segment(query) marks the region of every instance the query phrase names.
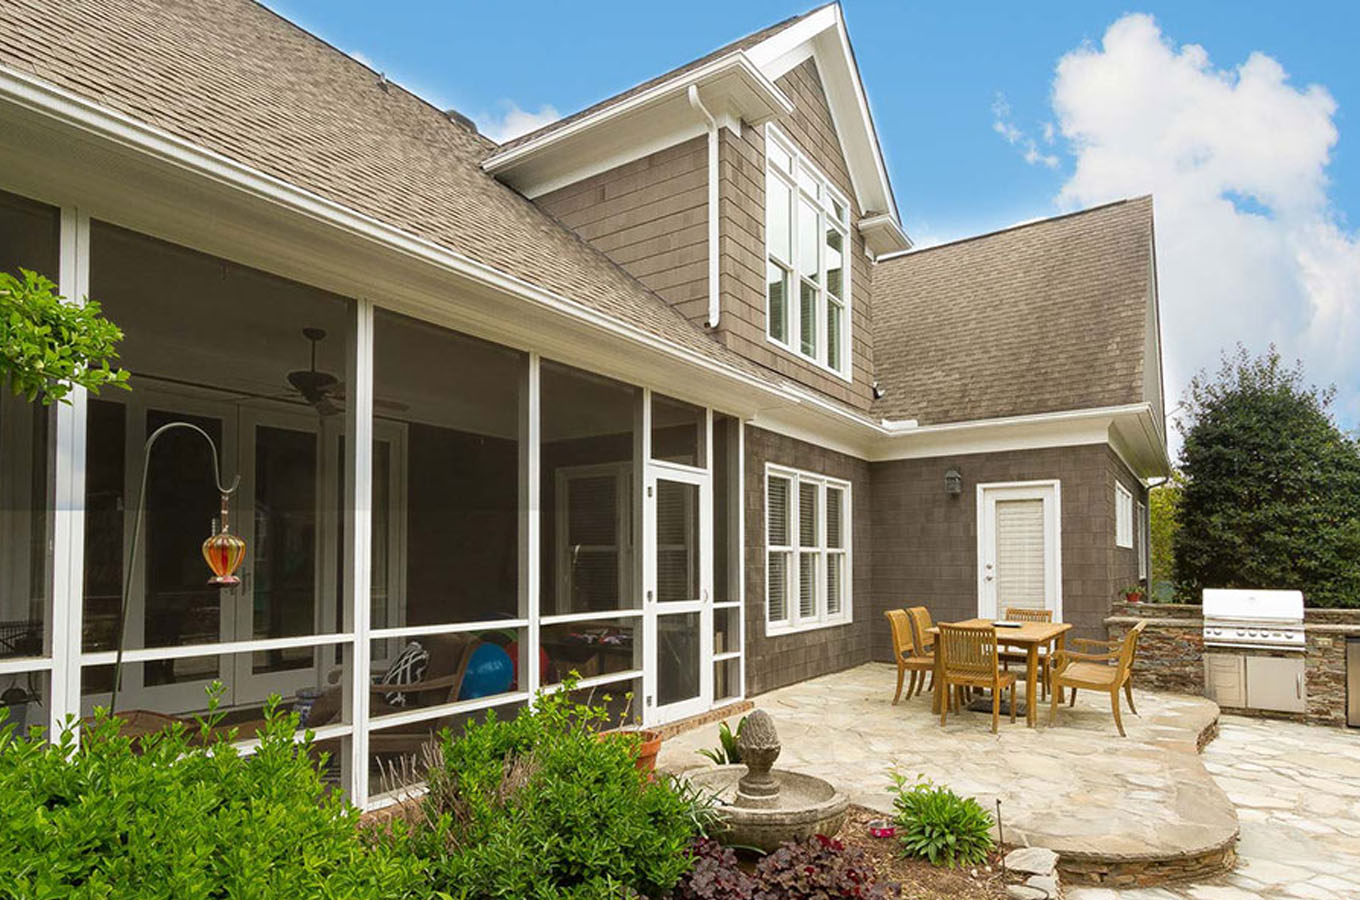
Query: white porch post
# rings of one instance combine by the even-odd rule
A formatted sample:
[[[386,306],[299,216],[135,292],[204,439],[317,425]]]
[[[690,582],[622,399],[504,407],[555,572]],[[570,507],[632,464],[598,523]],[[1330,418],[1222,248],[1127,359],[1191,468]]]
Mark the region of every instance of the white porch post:
[[[57,736],[69,715],[79,718],[81,693],[79,661],[82,647],[85,458],[85,442],[87,397],[85,388],[76,387],[68,396],[70,403],[56,405],[54,496],[50,593],[51,599],[51,652],[49,737]],[[86,213],[74,207],[62,207],[60,225],[59,290],[71,303],[83,303],[89,289],[90,220]]]
[[[345,475],[345,527],[343,593],[353,639],[345,708],[353,727],[349,752],[342,778],[348,785],[351,802],[362,809],[368,802],[369,741],[368,737],[371,604],[371,543],[373,367],[374,307],[369,300],[357,300],[347,362],[346,444],[349,450]]]
[[[521,643],[520,671],[524,673],[524,683],[519,687],[528,691],[531,701],[541,684],[542,674],[540,670],[541,566],[540,546],[541,538],[541,446],[541,389],[540,384],[541,356],[532,352],[528,357],[520,393],[520,482],[519,486],[520,534],[520,614],[527,622],[525,639]]]

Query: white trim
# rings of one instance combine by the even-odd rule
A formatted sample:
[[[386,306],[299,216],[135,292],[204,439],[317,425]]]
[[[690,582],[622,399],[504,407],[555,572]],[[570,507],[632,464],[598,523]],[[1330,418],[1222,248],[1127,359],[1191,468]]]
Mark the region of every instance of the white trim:
[[[353,643],[356,636],[352,633],[336,633],[220,642],[212,643],[125,649],[122,657],[124,665],[143,662],[180,659],[188,659],[307,647],[319,647]],[[79,661],[82,666],[112,665],[117,657],[116,651],[98,651],[79,654]],[[308,668],[300,671],[306,673],[312,670]]]
[[[605,170],[602,163],[612,168],[702,133],[683,114],[691,87],[704,90],[717,122],[738,131],[741,120],[756,125],[793,111],[793,103],[739,50],[624,98],[520,144],[495,152],[481,163],[483,168],[532,199]]]
[[[623,608],[615,610],[601,610],[584,612],[557,614],[540,617],[540,625],[547,626],[595,621],[605,621],[618,618],[641,618],[645,613],[644,609],[632,608]]]
[[[992,512],[994,508],[988,499],[1041,499],[1044,504],[1045,520],[1044,524],[1047,556],[1046,577],[1047,591],[1052,599],[1054,621],[1063,621],[1062,518],[1061,479],[1040,479],[1042,480],[979,483],[976,488],[976,561],[978,617],[997,619],[999,615],[997,599],[989,589],[986,571],[995,540]]]
[[[588,678],[578,679],[575,684],[575,690],[587,689],[609,684],[640,679],[644,678],[645,672],[641,669],[634,669],[605,674]],[[564,682],[559,681],[544,686],[540,689],[541,693],[548,694],[557,693],[564,688]]]
[[[527,620],[526,635],[520,649],[519,670],[525,674],[523,686],[532,697],[539,688],[542,678],[540,653],[542,620],[541,573],[541,361],[539,353],[529,353],[520,394],[521,462],[519,476],[519,572],[520,614]]]
[[[0,676],[47,671],[53,670],[54,666],[52,659],[44,657],[11,657],[0,659]]]
[[[78,658],[82,648],[83,633],[84,509],[86,446],[87,390],[77,385],[68,395],[69,403],[56,406],[54,469],[55,507],[53,516],[50,584],[51,610],[50,616],[52,672],[49,685],[49,735],[58,735],[70,716],[78,719],[81,708],[81,675]],[[84,210],[67,206],[60,210],[59,290],[70,302],[82,304],[89,291],[90,219]]]
[[[1115,484],[1115,547],[1123,549],[1132,549],[1134,545],[1134,502],[1132,492],[1116,479]]]
[[[775,179],[788,189],[790,198],[788,227],[790,246],[789,260],[782,260],[771,250],[769,228],[765,240],[766,267],[772,264],[787,272],[788,282],[785,299],[786,342],[772,335],[767,275],[764,293],[766,341],[780,351],[849,383],[853,383],[853,306],[851,276],[853,264],[853,234],[849,218],[851,206],[831,180],[798,146],[771,122],[764,129],[766,145],[773,144],[791,159],[792,170],[786,173],[772,164],[768,150],[765,154],[765,184]],[[804,202],[816,209],[818,270],[813,314],[815,345],[811,354],[803,350],[801,304],[803,278],[800,271],[798,218]],[[843,312],[839,350],[842,366],[839,370],[828,363],[831,348],[827,323],[831,297],[827,282],[825,235],[828,221],[842,237],[841,259],[842,281],[841,296],[834,299]],[[819,197],[810,195],[803,188],[800,177],[804,175],[817,184]],[[833,214],[834,205],[840,205],[845,214],[837,220]],[[767,188],[765,218],[768,222],[769,192]]]
[[[371,559],[374,368],[374,304],[366,299],[354,303],[354,326],[350,333],[346,367],[348,401],[346,405],[347,461],[345,476],[346,492],[342,595],[347,602],[354,638],[349,657],[348,703],[342,703],[342,720],[352,724],[369,721],[371,665]],[[367,803],[369,784],[368,727],[357,727],[350,740],[347,779],[351,802],[362,809]]]
[[[1149,578],[1150,562],[1150,529],[1149,506],[1141,500],[1136,503],[1136,520],[1135,524],[1136,548],[1136,554],[1138,558],[1138,578],[1145,581]]]
[[[466,622],[370,629],[369,636],[370,640],[395,639],[509,629],[527,628],[530,620],[523,618],[516,619],[497,619]]]
[[[762,601],[766,636],[775,636],[849,624],[853,621],[853,485],[848,481],[767,461],[764,467],[764,488],[765,532],[762,538],[765,578]],[[788,511],[789,544],[772,547],[769,542],[769,485],[771,478],[785,479],[789,484]],[[771,619],[769,604],[769,558],[772,553],[783,553],[787,559],[784,590],[786,601],[785,618]],[[802,545],[800,534],[800,491],[803,484],[813,484],[817,490],[817,535],[813,547]],[[827,547],[826,531],[827,487],[842,490],[844,500],[841,523],[843,547],[834,549]],[[815,554],[818,564],[814,578],[816,611],[809,617],[801,613],[798,590],[801,574],[801,559],[806,554]],[[843,558],[842,608],[835,616],[827,613],[827,559],[834,552]]]
[[[368,718],[366,728],[356,729],[356,734],[363,732],[366,742],[369,734],[398,726],[436,719],[465,712],[472,712],[487,708],[528,701],[531,695],[526,691],[498,694],[462,701],[458,701],[376,716]],[[366,782],[366,777],[359,780]]]

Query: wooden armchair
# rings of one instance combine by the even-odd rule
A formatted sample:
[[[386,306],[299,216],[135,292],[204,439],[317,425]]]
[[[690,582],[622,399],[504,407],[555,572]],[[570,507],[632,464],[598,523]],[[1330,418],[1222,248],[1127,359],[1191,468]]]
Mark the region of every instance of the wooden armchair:
[[[1005,607],[1003,618],[1008,621],[1052,623],[1053,619],[1053,611],[1048,609],[1040,609],[1021,607]],[[1046,699],[1050,681],[1051,669],[1051,661],[1044,647],[1039,649],[1039,681],[1041,689],[1041,697]],[[1027,653],[1011,649],[1004,649],[1000,651],[999,657],[1005,670],[1009,670],[1009,665],[1014,662],[1026,667],[1028,660]]]
[[[942,688],[945,692],[941,704],[941,726],[945,725],[950,703],[958,699],[949,688],[986,688],[992,690],[992,731],[997,734],[999,722],[999,707],[1002,688],[1010,688],[1010,719],[1013,724],[1016,720],[1016,677],[1014,673],[1002,671],[999,666],[996,628],[989,626],[961,626],[942,623],[939,627],[940,635],[937,648],[941,661]]]
[[[1077,688],[1107,691],[1110,696],[1113,717],[1120,736],[1126,736],[1121,719],[1119,700],[1119,690],[1124,689],[1131,712],[1137,715],[1133,700],[1131,678],[1138,640],[1148,621],[1144,620],[1137,623],[1122,639],[1114,641],[1099,641],[1087,639],[1073,639],[1072,644],[1090,647],[1103,648],[1105,652],[1095,653],[1060,650],[1055,653],[1049,725],[1054,723],[1063,688],[1072,688],[1071,704],[1075,704]]]
[[[929,615],[923,606],[909,610],[889,610],[884,613],[891,626],[894,659],[897,665],[897,684],[893,704],[897,704],[900,700],[905,673],[911,671],[911,678],[907,693],[908,700],[919,691],[925,682],[927,673],[933,673],[935,661],[933,654],[933,636],[929,636],[932,642],[928,651],[924,648],[914,621],[917,609],[925,616],[925,621],[929,624]]]

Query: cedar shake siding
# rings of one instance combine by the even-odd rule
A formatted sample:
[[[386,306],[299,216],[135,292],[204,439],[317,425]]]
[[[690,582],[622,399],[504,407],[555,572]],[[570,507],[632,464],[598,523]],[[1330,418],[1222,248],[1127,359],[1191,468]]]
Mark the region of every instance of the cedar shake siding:
[[[1115,546],[1115,479],[1131,490],[1136,502],[1146,503],[1146,493],[1110,446],[1095,445],[890,461],[872,464],[874,557],[873,581],[875,621],[888,609],[925,604],[937,622],[972,618],[977,615],[977,483],[1059,479],[1061,483],[1061,518],[1063,619],[1074,624],[1073,636],[1101,638],[1105,632],[1103,621],[1118,590],[1137,579],[1136,551]],[[873,629],[875,659],[891,659],[890,637],[886,628]],[[944,473],[953,467],[963,476],[963,493],[949,496],[944,487]]]
[[[701,328],[708,314],[707,171],[707,137],[700,136],[536,198],[535,202]]]
[[[883,617],[872,601],[871,485],[868,462],[754,427],[745,429],[746,625],[746,690],[750,696],[804,680],[855,666],[871,660],[871,642]],[[851,484],[851,597],[853,622],[771,637],[766,634],[765,466],[768,462],[844,480]]]
[[[809,59],[775,81],[795,104],[795,111],[775,124],[850,201],[850,342],[852,382],[840,377],[767,340],[765,287],[765,157],[763,128],[743,128],[740,138],[726,128],[719,133],[720,215],[722,317],[716,333],[720,341],[743,356],[782,375],[865,411],[872,401],[871,386],[874,380],[872,325],[872,267],[865,254],[863,239],[855,224],[863,214],[856,203],[854,191],[814,61]]]

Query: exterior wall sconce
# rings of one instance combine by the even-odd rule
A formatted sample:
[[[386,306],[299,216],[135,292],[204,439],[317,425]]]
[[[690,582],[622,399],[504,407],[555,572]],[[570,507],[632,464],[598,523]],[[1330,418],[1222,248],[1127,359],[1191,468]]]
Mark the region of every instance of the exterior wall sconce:
[[[946,493],[953,496],[961,495],[962,491],[962,477],[958,470],[950,468],[945,474],[945,485]]]

